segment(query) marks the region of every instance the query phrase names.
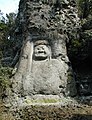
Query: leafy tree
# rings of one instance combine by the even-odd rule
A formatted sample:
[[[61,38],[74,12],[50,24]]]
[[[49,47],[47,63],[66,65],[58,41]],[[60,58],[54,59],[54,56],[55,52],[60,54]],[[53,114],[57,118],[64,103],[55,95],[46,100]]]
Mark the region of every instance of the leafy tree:
[[[8,52],[9,49],[13,49],[11,48],[10,47],[11,42],[12,44],[11,40],[12,41],[10,36],[13,34],[13,30],[15,25],[16,14],[12,12],[13,13],[6,14],[6,17],[4,17],[2,12],[1,11],[0,9],[0,91],[4,91],[4,90],[9,84],[9,77],[11,76],[12,70],[10,67],[2,67],[1,60],[3,56],[7,49]]]
[[[6,13],[6,18],[4,17],[2,12],[0,10],[0,46],[3,46],[1,47],[0,48],[2,49],[5,44],[7,46],[8,44],[8,47],[11,41],[10,38],[13,33],[13,30],[15,25],[16,13],[12,13],[14,12],[7,14]]]
[[[92,0],[77,0],[78,7],[79,13],[79,17],[81,18],[85,18],[90,14],[92,14]]]

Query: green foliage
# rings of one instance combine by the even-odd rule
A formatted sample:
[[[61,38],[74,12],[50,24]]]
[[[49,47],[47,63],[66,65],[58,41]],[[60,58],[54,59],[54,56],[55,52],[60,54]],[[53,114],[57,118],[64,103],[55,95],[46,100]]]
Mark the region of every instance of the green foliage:
[[[1,59],[2,59],[6,51],[7,49],[7,51],[12,49],[11,45],[12,46],[11,34],[12,35],[14,31],[14,29],[13,31],[15,25],[15,21],[16,15],[15,13],[10,13],[6,15],[6,18],[4,17],[2,12],[0,10],[0,96],[4,96],[6,90],[10,85],[11,84],[9,78],[10,80],[10,78],[12,74],[12,68],[8,67],[2,67],[1,63]]]
[[[13,48],[11,47],[14,41],[12,40],[11,36],[12,36],[14,32],[15,24],[16,14],[12,12],[13,13],[6,14],[6,18],[4,17],[2,12],[0,10],[0,60],[3,56],[3,55],[7,49],[7,52],[10,48],[11,49]]]
[[[72,46],[78,48],[80,47],[82,43],[78,40],[73,40],[72,42]]]
[[[1,21],[0,24],[0,30],[6,30],[7,29],[7,25]]]
[[[6,89],[10,84],[10,80],[9,82],[10,77],[12,74],[12,68],[6,67],[1,67],[0,70],[0,86],[2,89]]]
[[[70,56],[76,56],[81,48],[83,44],[82,41],[78,40],[72,40],[69,47],[69,52]]]
[[[3,55],[1,50],[0,52],[0,59],[1,59]]]
[[[9,28],[10,27],[11,27],[15,24],[16,14],[12,12],[13,13],[6,14],[7,20],[6,18],[6,22]]]
[[[92,0],[77,0],[78,9],[79,17],[82,18],[86,18],[90,13],[92,16]]]
[[[77,0],[78,5],[79,15],[80,18],[85,18],[83,17],[87,14],[85,10],[88,9],[87,6],[86,1],[89,1],[87,0]],[[86,14],[85,15],[85,13],[86,13]]]

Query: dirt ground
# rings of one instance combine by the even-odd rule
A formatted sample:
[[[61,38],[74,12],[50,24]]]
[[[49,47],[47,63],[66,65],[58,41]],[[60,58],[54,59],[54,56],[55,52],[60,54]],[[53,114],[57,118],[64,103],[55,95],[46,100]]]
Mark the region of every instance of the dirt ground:
[[[5,107],[3,103],[1,101],[0,104],[0,120],[92,120],[92,106],[84,105],[72,105],[62,106],[46,105],[34,105],[26,106],[18,108],[11,109],[13,110],[11,111],[10,112],[9,108]]]

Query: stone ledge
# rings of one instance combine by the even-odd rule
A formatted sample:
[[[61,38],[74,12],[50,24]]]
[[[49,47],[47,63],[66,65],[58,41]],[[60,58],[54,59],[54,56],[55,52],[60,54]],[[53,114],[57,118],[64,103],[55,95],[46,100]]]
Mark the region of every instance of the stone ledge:
[[[36,105],[36,102],[32,104],[33,103],[29,104],[25,104],[25,106],[22,105],[18,106],[13,106],[10,108],[3,105],[5,104],[1,104],[0,109],[3,108],[0,113],[0,120],[92,120],[92,106],[85,105],[76,103],[72,101],[73,102],[69,103],[69,100],[65,105],[64,102],[49,103],[45,102],[47,103],[37,103]]]
[[[15,110],[15,109],[12,111],[11,111],[16,120],[18,119],[19,120],[92,120],[92,105],[91,107],[89,106],[80,106],[76,105],[78,106],[74,105],[76,106],[70,105],[64,106],[48,105],[39,105],[41,106],[37,105],[29,105],[31,106],[27,106],[19,108]]]

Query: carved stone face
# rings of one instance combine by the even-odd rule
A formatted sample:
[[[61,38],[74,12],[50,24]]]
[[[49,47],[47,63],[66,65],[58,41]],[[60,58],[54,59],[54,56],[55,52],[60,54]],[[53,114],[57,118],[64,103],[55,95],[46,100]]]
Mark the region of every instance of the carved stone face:
[[[43,45],[38,45],[34,47],[34,54],[35,60],[43,60],[47,59],[50,55],[50,51],[48,47],[49,46]]]

